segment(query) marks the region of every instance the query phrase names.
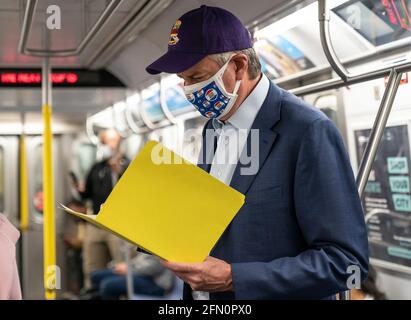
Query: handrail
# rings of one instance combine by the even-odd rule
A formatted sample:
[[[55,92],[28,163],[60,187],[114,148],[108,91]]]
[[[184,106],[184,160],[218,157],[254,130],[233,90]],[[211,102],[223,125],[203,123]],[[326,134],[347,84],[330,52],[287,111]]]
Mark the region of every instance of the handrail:
[[[326,0],[318,0],[318,17],[320,29],[320,34],[322,46],[325,54],[331,66],[341,79],[332,79],[328,83],[329,86],[344,85],[362,81],[370,80],[375,77],[385,76],[389,71],[389,80],[382,99],[380,105],[365,151],[360,164],[357,179],[357,186],[360,197],[362,197],[377,150],[390,113],[401,78],[403,72],[411,69],[411,62],[403,63],[397,66],[389,68],[381,68],[373,71],[354,74],[350,74],[339,60],[335,52],[331,42],[329,26],[330,12],[326,4]]]
[[[386,209],[376,208],[377,209],[370,210],[365,216],[365,221],[367,224],[369,220],[374,216],[378,214],[384,214],[393,217],[409,221],[411,221],[411,217],[406,215],[392,213],[390,210]]]
[[[397,73],[403,73],[411,71],[411,62],[406,62],[394,66],[376,70],[360,75],[350,78],[345,81],[340,78],[334,78],[297,88],[289,90],[287,90],[295,95],[301,96],[339,88],[355,84],[373,80],[381,78],[385,76],[388,76],[393,68]]]
[[[330,11],[327,5],[327,0],[318,0],[318,16],[321,42],[324,53],[333,70],[334,70],[345,83],[351,78],[358,77],[367,74],[367,72],[351,73],[347,70],[338,57],[336,53],[331,40],[330,27]],[[387,69],[385,68],[381,68],[376,71]]]
[[[113,15],[122,2],[124,0],[111,0],[97,21],[93,26],[89,32],[80,43],[78,47],[74,49],[58,50],[48,50],[30,49],[26,47],[27,45],[28,38],[32,24],[34,15],[38,0],[27,0],[26,10],[25,11],[18,49],[21,54],[40,57],[65,57],[79,55],[86,47],[97,35],[107,22]]]
[[[320,37],[322,46],[326,57],[332,68],[340,77],[344,82],[351,76],[348,71],[343,65],[340,61],[336,53],[332,44],[331,39],[329,27],[330,16],[330,12],[328,9],[326,0],[318,0],[318,16],[320,32]]]

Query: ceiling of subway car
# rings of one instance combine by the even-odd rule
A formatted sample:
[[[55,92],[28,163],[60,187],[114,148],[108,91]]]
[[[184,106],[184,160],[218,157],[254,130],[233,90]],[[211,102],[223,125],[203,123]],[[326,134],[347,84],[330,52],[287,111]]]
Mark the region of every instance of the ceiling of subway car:
[[[34,49],[66,50],[76,48],[90,31],[112,0],[38,0],[31,2],[37,4],[33,17],[32,24],[28,29],[28,35],[27,48]],[[6,31],[0,34],[0,44],[2,48],[0,54],[0,66],[8,65],[29,67],[28,66],[41,66],[41,58],[18,54],[18,48],[27,0],[1,0],[0,5],[0,29]],[[133,9],[148,0],[118,0],[119,5],[115,9],[106,23],[98,32],[95,38],[88,44],[87,49],[92,52],[115,27],[129,19],[129,15]],[[46,9],[53,5],[59,7],[61,14],[61,28],[49,31],[46,27],[47,18],[51,16],[51,10],[49,14]],[[83,66],[83,53],[77,56],[51,59],[55,66]],[[45,30],[49,36],[46,43]]]
[[[54,0],[50,1],[38,0],[27,38],[27,49],[39,49],[64,50],[77,48],[81,42],[99,18],[110,1],[102,0]],[[0,68],[40,68],[42,64],[42,58],[19,54],[18,50],[25,10],[27,1],[23,0],[1,0],[0,5]],[[53,106],[56,113],[65,113],[67,120],[77,121],[83,119],[85,114],[95,112],[119,100],[123,99],[126,95],[126,88],[60,88],[53,90]],[[0,111],[4,112],[39,111],[41,104],[41,90],[37,88],[1,88],[0,93]],[[98,34],[99,38],[106,37],[108,32],[128,15],[136,1],[123,1]],[[49,37],[46,43],[45,30],[47,15],[47,8],[51,5],[57,5],[61,10],[61,29],[48,32]],[[55,68],[87,68],[82,61],[83,51],[82,55],[51,59],[51,65]],[[90,44],[89,51],[93,49],[101,40],[96,37]]]
[[[145,67],[152,62],[157,57],[161,56],[167,49],[170,28],[174,24],[176,19],[186,12],[193,9],[197,8],[203,4],[213,6],[218,6],[226,9],[234,13],[245,25],[249,26],[265,19],[270,15],[276,12],[288,12],[302,6],[313,2],[314,0],[303,1],[301,0],[267,0],[249,1],[227,0],[176,0],[150,24],[150,27],[143,30],[133,42],[113,59],[109,62],[108,69],[131,87],[136,88],[142,88],[152,81],[153,77],[145,72]]]
[[[59,0],[38,0],[31,27],[28,31],[27,48],[32,49],[64,50],[77,48],[110,3],[116,2],[115,11],[78,56],[51,58],[52,67],[77,68],[105,68],[121,80],[131,89],[139,88],[154,78],[145,73],[145,66],[165,51],[170,27],[178,16],[189,10],[198,7],[202,4],[220,6],[233,12],[246,24],[252,23],[267,14],[285,6],[294,7],[303,2],[299,0],[259,0],[254,2],[233,0],[205,1],[187,0]],[[27,0],[0,0],[0,68],[16,68],[41,67],[42,58],[19,54],[18,49]],[[55,111],[69,114],[94,112],[124,98],[128,93],[125,89],[113,88],[79,89],[75,88],[65,89],[60,88],[53,91],[53,104]],[[0,110],[9,112],[40,109],[41,95],[39,89],[4,89],[0,89]],[[61,9],[61,29],[48,32],[49,36],[45,37],[46,8],[51,5],[58,5]],[[309,0],[303,3],[313,2]]]

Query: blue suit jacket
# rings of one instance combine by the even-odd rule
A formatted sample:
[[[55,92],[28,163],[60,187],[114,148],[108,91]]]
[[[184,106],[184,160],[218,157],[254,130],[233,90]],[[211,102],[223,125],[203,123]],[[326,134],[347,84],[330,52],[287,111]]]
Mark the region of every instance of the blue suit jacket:
[[[268,94],[251,128],[259,130],[259,169],[256,175],[240,175],[241,164],[237,165],[230,185],[246,196],[245,203],[212,250],[211,255],[231,264],[234,292],[210,293],[210,299],[315,299],[332,298],[335,293],[346,289],[348,275],[347,268],[351,265],[358,265],[361,271],[361,279],[365,280],[368,270],[368,241],[362,208],[348,156],[338,130],[325,115],[293,95],[271,83]],[[191,288],[186,284],[184,290],[184,299],[191,299]],[[208,172],[211,165],[199,165]],[[210,120],[204,129],[213,129]]]

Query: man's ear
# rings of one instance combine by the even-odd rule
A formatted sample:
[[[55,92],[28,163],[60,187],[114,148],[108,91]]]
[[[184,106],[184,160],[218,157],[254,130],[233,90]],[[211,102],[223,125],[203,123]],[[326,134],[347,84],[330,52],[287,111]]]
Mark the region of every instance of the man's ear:
[[[233,56],[232,60],[235,64],[236,72],[236,80],[242,80],[248,76],[248,57],[244,54],[241,53],[234,56]]]

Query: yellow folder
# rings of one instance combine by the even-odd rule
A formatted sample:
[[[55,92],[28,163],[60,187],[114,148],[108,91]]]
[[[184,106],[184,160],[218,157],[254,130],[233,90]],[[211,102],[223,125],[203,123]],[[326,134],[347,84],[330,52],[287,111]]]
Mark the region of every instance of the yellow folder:
[[[205,259],[221,235],[244,203],[244,195],[223,183],[196,166],[188,162],[172,151],[155,141],[149,141],[131,163],[116,185],[97,215],[88,215],[76,212],[63,206],[64,210],[89,222],[113,233],[147,251],[169,261],[180,262],[200,262]]]

